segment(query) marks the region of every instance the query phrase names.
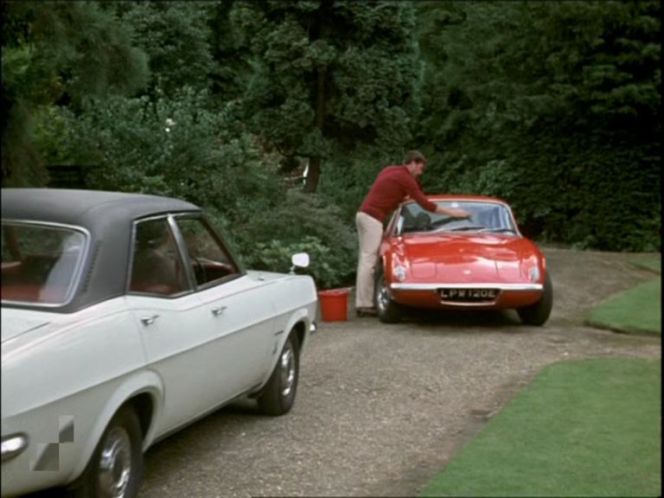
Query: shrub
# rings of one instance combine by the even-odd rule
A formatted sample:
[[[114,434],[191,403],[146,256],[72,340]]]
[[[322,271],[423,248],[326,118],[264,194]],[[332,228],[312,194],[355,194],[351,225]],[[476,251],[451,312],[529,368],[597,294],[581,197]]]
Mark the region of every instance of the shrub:
[[[240,247],[244,262],[247,266],[259,269],[288,269],[291,254],[305,250],[310,254],[312,262],[308,271],[314,278],[320,287],[332,287],[347,284],[353,280],[356,262],[356,237],[350,225],[342,220],[339,209],[332,205],[325,205],[318,195],[308,194],[292,189],[275,205],[267,207],[264,202],[253,203],[251,211],[246,211],[238,221],[242,227],[241,231],[234,231],[238,234],[236,241]]]

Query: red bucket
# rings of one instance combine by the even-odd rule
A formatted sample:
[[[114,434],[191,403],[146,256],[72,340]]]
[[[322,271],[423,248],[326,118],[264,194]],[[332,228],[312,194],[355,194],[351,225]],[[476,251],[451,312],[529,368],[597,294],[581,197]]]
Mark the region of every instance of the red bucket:
[[[342,289],[335,289],[320,291],[318,293],[322,320],[327,322],[336,321],[346,321],[348,318],[348,297],[350,290],[346,288]]]

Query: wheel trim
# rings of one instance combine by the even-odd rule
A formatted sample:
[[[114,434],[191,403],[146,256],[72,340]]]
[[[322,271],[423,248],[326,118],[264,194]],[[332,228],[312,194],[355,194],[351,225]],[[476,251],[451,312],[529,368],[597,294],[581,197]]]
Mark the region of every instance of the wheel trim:
[[[103,447],[100,454],[98,478],[98,489],[101,497],[120,498],[124,497],[129,484],[132,468],[132,456],[130,436],[124,428],[118,427],[114,427],[105,438]]]
[[[381,279],[377,291],[377,307],[380,312],[385,312],[389,305],[390,299],[389,293],[387,288],[385,284],[384,285],[384,280]]]
[[[282,396],[286,397],[290,395],[294,389],[296,374],[295,369],[296,369],[294,353],[290,342],[288,342],[286,347],[282,353],[279,360],[280,368],[279,372],[281,379],[281,384],[282,388],[281,392]]]

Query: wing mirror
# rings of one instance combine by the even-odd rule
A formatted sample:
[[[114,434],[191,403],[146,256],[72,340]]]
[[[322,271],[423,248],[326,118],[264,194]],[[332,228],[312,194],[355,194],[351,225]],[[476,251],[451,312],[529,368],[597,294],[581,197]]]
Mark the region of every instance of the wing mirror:
[[[292,256],[291,260],[292,262],[291,273],[294,273],[295,268],[299,267],[300,268],[305,268],[309,266],[310,262],[310,258],[307,252],[303,252],[301,253],[297,253]]]

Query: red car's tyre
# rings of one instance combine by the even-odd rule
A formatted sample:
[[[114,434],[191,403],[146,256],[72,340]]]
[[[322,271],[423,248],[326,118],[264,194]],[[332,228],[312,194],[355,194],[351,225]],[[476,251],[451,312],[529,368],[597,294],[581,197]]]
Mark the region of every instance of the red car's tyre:
[[[374,290],[374,304],[380,321],[386,323],[398,323],[401,319],[403,310],[401,305],[392,300],[389,290],[386,283],[382,266],[379,266],[376,270]]]
[[[547,274],[544,282],[542,298],[535,304],[517,309],[517,312],[523,323],[527,325],[542,326],[548,319],[552,310],[553,298],[553,287],[549,275]]]

